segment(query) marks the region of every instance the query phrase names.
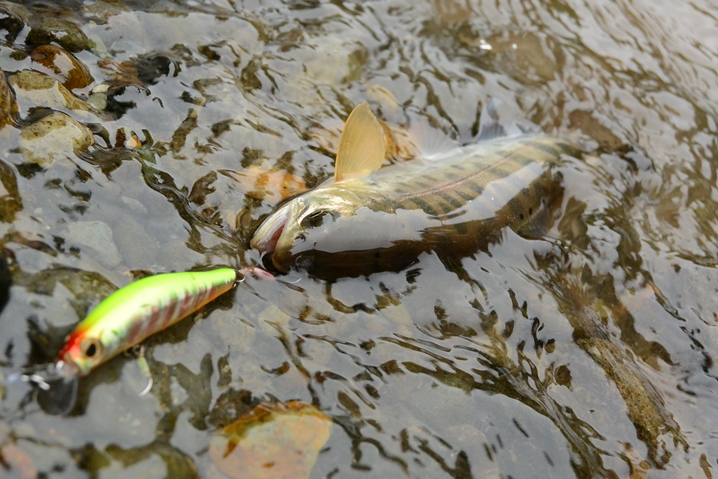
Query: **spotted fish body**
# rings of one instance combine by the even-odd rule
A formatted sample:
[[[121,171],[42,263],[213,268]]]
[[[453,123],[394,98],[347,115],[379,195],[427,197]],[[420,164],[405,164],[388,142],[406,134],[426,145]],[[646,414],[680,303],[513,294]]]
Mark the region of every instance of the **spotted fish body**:
[[[412,228],[420,233],[422,243],[434,250],[465,252],[485,244],[502,228],[509,226],[517,231],[528,234],[546,225],[548,211],[561,198],[561,177],[554,174],[554,167],[562,155],[572,152],[570,144],[560,140],[544,136],[532,136],[500,140],[464,147],[448,154],[443,158],[386,168],[380,171],[372,181],[386,199],[387,211],[401,216],[401,209],[411,213],[404,215],[408,218],[425,221],[423,225]],[[370,198],[368,204],[373,211],[376,199]],[[406,222],[400,229],[411,229],[413,224]]]
[[[88,374],[90,370],[155,333],[168,327],[192,313],[232,288],[237,278],[237,271],[227,268],[203,272],[188,272],[160,274],[139,280],[115,292],[99,304],[75,329],[67,338],[57,357],[57,361],[76,365],[81,376]]]
[[[255,233],[252,243],[269,257],[275,268],[285,272],[293,267],[307,270],[315,276],[329,278],[360,275],[385,270],[400,270],[415,261],[422,252],[433,251],[443,257],[461,257],[472,254],[500,239],[503,229],[509,227],[526,236],[537,236],[545,230],[550,220],[552,208],[560,202],[562,195],[561,179],[554,169],[562,154],[575,154],[574,148],[566,141],[542,135],[531,135],[492,140],[455,148],[431,159],[419,159],[379,169],[371,174],[329,181],[286,204],[266,220]]]

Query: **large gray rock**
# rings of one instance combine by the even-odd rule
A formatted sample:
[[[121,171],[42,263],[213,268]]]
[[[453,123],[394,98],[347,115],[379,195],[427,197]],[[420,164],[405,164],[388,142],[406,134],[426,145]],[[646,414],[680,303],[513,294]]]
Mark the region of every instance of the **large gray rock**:
[[[74,246],[79,247],[80,251],[88,254],[107,267],[113,268],[119,265],[122,259],[114,240],[112,230],[106,223],[99,221],[83,221],[79,222],[68,224],[68,231],[65,237],[68,246]]]

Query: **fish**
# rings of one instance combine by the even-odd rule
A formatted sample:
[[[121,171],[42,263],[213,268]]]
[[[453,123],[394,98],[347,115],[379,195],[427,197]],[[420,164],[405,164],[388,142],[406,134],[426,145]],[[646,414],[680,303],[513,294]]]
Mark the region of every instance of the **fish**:
[[[74,329],[66,338],[54,362],[59,370],[74,371],[80,376],[86,376],[95,368],[154,334],[176,323],[231,289],[238,280],[238,272],[230,268],[220,268],[208,271],[159,274],[141,279],[116,291],[105,299],[84,319]]]
[[[529,134],[484,140],[464,145],[454,144],[444,151],[432,152],[412,160],[383,167],[387,145],[384,128],[367,104],[357,106],[348,117],[340,137],[334,176],[313,189],[284,203],[262,222],[251,239],[250,246],[258,250],[264,263],[285,274],[292,269],[307,271],[311,276],[327,279],[366,275],[380,271],[400,271],[414,263],[422,253],[434,251],[442,259],[460,258],[474,254],[501,240],[504,229],[508,226],[522,236],[539,237],[550,226],[552,214],[563,198],[562,178],[556,167],[564,155],[576,155],[576,149],[569,141],[540,134]],[[491,136],[497,125],[484,121],[478,138]]]

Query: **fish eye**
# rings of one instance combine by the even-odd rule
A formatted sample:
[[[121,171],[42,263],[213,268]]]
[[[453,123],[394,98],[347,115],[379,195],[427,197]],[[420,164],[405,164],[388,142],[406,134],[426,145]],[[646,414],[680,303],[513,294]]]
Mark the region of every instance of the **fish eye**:
[[[321,226],[323,224],[325,216],[332,213],[328,210],[316,210],[306,215],[301,221],[301,226],[305,228],[313,228]]]
[[[81,349],[82,353],[86,358],[90,359],[101,356],[103,349],[102,343],[98,340],[94,338],[88,338],[83,340],[81,344]]]

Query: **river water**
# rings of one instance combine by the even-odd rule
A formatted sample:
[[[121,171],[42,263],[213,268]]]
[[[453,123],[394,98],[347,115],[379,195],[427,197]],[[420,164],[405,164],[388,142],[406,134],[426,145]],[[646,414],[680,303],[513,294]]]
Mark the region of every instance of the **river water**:
[[[331,432],[310,477],[523,478],[535,477],[634,478],[714,477],[718,470],[718,370],[713,360],[718,343],[718,143],[718,5],[708,0],[564,0],[219,1],[65,1],[0,3],[0,66],[10,80],[19,109],[0,133],[0,243],[14,283],[0,318],[0,472],[4,478],[223,477],[207,453],[213,434],[262,402],[305,401],[332,418]],[[260,265],[259,255],[247,248],[253,229],[286,194],[316,185],[332,174],[338,134],[351,108],[364,101],[389,125],[400,125],[407,109],[415,107],[454,126],[465,143],[473,140],[486,99],[499,98],[508,117],[533,122],[550,134],[577,139],[585,153],[562,164],[565,192],[559,219],[543,239],[525,239],[507,230],[491,249],[448,266],[429,254],[407,270],[325,283],[297,272],[274,282],[250,278],[202,312],[144,342],[154,385],[145,396],[135,358],[120,356],[81,380],[77,407],[67,416],[46,414],[18,384],[3,384],[2,377],[52,360],[66,333],[111,291],[147,274],[223,265]],[[72,97],[91,102],[88,108],[29,92],[12,77],[23,70],[41,71],[34,48],[53,42],[71,51],[92,77],[88,86],[75,86]],[[75,120],[79,142],[63,149],[52,143],[28,146],[28,130],[52,110]]]

